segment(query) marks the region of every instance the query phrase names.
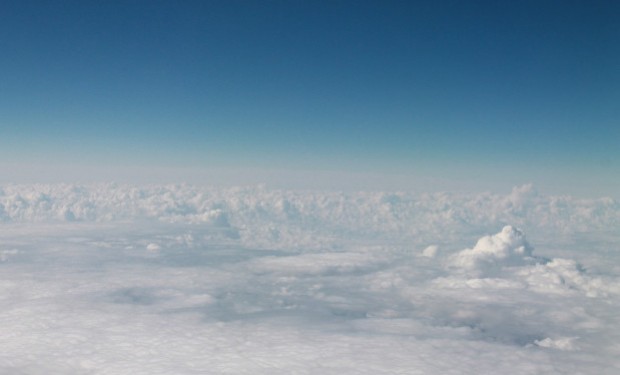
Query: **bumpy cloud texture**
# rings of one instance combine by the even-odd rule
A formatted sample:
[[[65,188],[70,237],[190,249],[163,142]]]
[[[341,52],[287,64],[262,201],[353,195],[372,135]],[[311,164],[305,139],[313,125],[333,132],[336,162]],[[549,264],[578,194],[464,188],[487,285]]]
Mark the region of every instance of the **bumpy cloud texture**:
[[[0,218],[6,222],[85,222],[107,222],[123,220],[159,220],[167,222],[216,224],[222,227],[234,227],[243,238],[247,237],[270,246],[276,241],[292,241],[293,245],[316,240],[317,235],[331,237],[347,234],[372,238],[387,236],[411,239],[423,237],[461,238],[465,234],[476,234],[507,225],[514,225],[531,233],[540,230],[568,233],[613,229],[620,224],[620,203],[608,198],[594,199],[577,199],[569,197],[549,197],[539,195],[531,185],[518,186],[508,195],[484,193],[473,195],[440,193],[368,192],[353,193],[280,191],[257,187],[218,189],[181,185],[159,186],[103,185],[10,185],[0,188]]]
[[[522,231],[511,226],[505,226],[500,233],[492,236],[486,236],[479,239],[474,248],[464,250],[450,257],[448,264],[451,268],[482,275],[494,274],[501,273],[502,269],[506,267],[522,266],[528,264],[534,264],[536,261],[532,254],[533,249],[527,241]]]
[[[613,374],[620,372],[620,328],[619,207],[614,200],[540,196],[531,186],[517,187],[508,195],[479,194],[355,193],[276,191],[261,187],[221,189],[186,186],[122,186],[112,185],[7,185],[0,190],[0,316],[2,322],[0,372],[15,374],[61,373],[66,374],[348,374],[405,373],[513,374],[552,373]]]

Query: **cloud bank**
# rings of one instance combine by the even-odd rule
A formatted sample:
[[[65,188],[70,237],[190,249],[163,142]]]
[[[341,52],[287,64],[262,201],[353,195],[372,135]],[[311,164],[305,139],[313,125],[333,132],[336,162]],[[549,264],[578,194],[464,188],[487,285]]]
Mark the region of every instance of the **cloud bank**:
[[[270,190],[264,187],[250,187],[219,189],[184,185],[144,186],[102,184],[96,185],[8,185],[0,188],[0,220],[17,223],[46,222],[111,222],[125,220],[156,220],[165,222],[214,224],[235,229],[242,238],[251,238],[268,246],[276,242],[292,241],[294,245],[316,236],[341,237],[345,234],[375,238],[379,236],[413,239],[423,237],[457,237],[467,234],[473,235],[506,225],[514,225],[531,232],[541,230],[566,233],[615,230],[620,224],[620,204],[611,198],[589,199],[576,199],[569,196],[540,196],[531,185],[517,187],[507,195],[484,193],[475,195],[440,193],[376,192],[343,193],[331,192]]]
[[[0,192],[0,321],[4,327],[0,336],[0,372],[15,374],[61,373],[66,374],[336,374],[417,373],[424,374],[549,373],[616,374],[620,369],[620,320],[617,313],[620,303],[618,203],[612,200],[541,196],[530,186],[517,187],[507,195],[392,192],[350,194],[315,191],[286,191],[255,187],[218,189],[190,186],[136,186],[112,185],[5,185]]]

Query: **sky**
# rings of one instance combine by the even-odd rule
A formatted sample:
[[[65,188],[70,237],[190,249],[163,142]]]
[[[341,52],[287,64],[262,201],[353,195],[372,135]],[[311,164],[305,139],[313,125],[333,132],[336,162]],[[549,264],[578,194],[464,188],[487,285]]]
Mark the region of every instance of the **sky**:
[[[551,193],[617,196],[620,187],[620,5],[617,1],[216,1],[3,1],[0,7],[0,178],[4,182],[138,178],[241,183],[265,182],[302,187],[350,185],[354,188],[501,188],[530,182]]]

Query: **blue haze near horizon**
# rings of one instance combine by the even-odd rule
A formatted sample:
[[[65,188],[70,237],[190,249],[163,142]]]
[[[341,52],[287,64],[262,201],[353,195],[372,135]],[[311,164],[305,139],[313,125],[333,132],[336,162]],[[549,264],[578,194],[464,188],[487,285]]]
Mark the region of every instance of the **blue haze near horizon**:
[[[620,189],[620,4],[613,1],[434,2],[196,1],[61,2],[7,1],[0,4],[0,130],[3,181],[30,177],[27,168],[53,168],[62,165],[76,171],[123,168],[211,168],[225,170],[298,170],[369,173],[392,173],[417,178],[428,174],[439,180],[470,180],[489,187],[496,179],[547,186],[558,193],[571,192],[575,185],[594,194],[611,194]]]

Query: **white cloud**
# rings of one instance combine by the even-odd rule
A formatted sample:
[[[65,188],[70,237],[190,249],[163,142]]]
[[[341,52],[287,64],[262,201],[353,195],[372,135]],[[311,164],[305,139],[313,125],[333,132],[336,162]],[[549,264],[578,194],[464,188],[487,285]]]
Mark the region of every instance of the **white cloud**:
[[[502,231],[492,236],[487,236],[480,238],[472,249],[467,249],[451,256],[448,260],[448,267],[456,270],[463,271],[478,275],[489,275],[500,274],[505,267],[513,267],[536,263],[537,259],[533,257],[532,253],[533,249],[527,241],[522,231],[511,226],[505,226]]]
[[[543,340],[535,340],[535,344],[541,347],[550,348],[566,351],[572,351],[577,349],[576,343],[577,337],[563,337],[554,340],[550,338],[546,338]]]
[[[606,280],[600,277],[591,277],[584,272],[576,261],[568,259],[555,258],[545,264],[539,264],[532,267],[528,267],[518,271],[517,275],[523,277],[527,282],[530,287],[534,290],[546,293],[560,293],[583,292],[589,297],[595,297],[611,293],[620,294],[620,285],[617,281],[611,280]]]
[[[434,258],[437,254],[438,250],[438,246],[436,245],[430,245],[423,250],[421,255],[428,258]]]
[[[155,243],[150,243],[145,247],[150,251],[156,251],[161,249],[161,246]]]
[[[618,276],[618,205],[615,201],[542,196],[526,185],[504,196],[484,193],[474,195],[394,193],[353,193],[279,191],[261,187],[214,189],[189,186],[129,186],[109,185],[8,185],[1,189],[0,273],[1,373],[130,374],[210,373],[303,374],[449,373],[456,370],[463,374],[498,373],[506,374],[555,373],[611,374],[618,368],[620,332],[620,280]]]

